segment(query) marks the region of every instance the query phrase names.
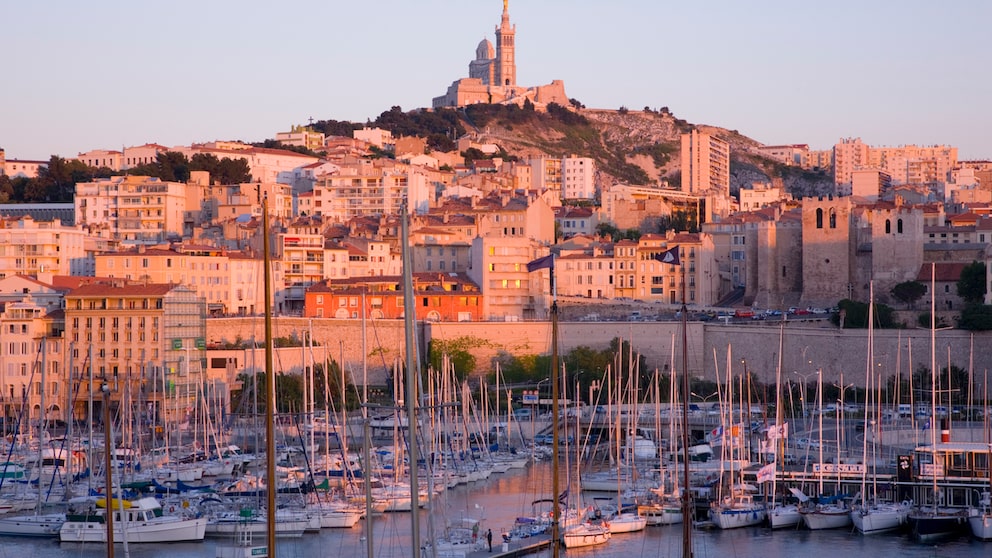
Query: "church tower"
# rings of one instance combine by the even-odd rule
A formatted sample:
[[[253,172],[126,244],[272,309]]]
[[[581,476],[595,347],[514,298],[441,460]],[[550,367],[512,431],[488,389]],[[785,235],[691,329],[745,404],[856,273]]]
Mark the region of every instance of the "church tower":
[[[514,54],[515,27],[509,23],[508,0],[503,0],[504,7],[500,26],[496,28],[496,52],[495,85],[504,86],[516,86],[516,70]]]

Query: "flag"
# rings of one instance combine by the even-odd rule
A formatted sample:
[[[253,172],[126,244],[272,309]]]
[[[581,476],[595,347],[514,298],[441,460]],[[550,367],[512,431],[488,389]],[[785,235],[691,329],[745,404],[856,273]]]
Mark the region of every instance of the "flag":
[[[539,258],[532,261],[527,264],[527,272],[533,272],[542,269],[553,269],[554,262],[553,255],[549,255],[544,257]]]
[[[775,475],[775,464],[776,463],[772,462],[760,468],[757,474],[757,479],[756,479],[758,483],[764,483],[773,480]]]
[[[679,248],[677,245],[668,250],[659,254],[656,254],[653,259],[663,263],[674,265],[680,265]]]
[[[708,433],[708,441],[716,441],[721,439],[723,435],[723,428],[721,424],[715,428]]]
[[[775,425],[768,428],[767,435],[767,439],[771,441],[788,438],[788,423],[784,423],[780,425]]]

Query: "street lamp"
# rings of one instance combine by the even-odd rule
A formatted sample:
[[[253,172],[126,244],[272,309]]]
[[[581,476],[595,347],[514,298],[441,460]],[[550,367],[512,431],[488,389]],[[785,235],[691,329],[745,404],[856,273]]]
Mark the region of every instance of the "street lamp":
[[[815,375],[819,374],[819,370],[804,374],[797,371],[793,371],[794,374],[802,378],[803,382],[802,386],[802,390],[800,396],[801,406],[803,414],[804,420],[808,417],[807,412],[806,404],[807,384],[807,378],[811,377]]]

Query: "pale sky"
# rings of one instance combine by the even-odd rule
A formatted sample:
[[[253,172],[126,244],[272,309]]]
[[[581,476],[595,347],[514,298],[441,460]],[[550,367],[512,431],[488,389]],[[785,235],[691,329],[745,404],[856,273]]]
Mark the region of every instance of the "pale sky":
[[[406,110],[427,106],[457,78],[465,77],[480,39],[493,39],[502,9],[501,0],[385,0],[339,1],[175,0],[171,2],[46,0],[8,2],[2,11],[0,46],[4,59],[0,84],[0,144],[9,158],[38,159],[154,142],[169,146],[216,140],[262,141],[312,118],[365,122],[397,104]],[[992,17],[992,1],[861,0],[824,2],[711,0],[678,2],[649,0],[509,0],[511,20],[516,26],[518,85],[536,85],[563,79],[567,94],[591,108],[668,108],[680,119],[734,129],[765,144],[806,143],[813,149],[827,149],[843,137],[857,137],[874,146],[950,144],[959,148],[959,159],[992,158],[992,59],[987,26]]]

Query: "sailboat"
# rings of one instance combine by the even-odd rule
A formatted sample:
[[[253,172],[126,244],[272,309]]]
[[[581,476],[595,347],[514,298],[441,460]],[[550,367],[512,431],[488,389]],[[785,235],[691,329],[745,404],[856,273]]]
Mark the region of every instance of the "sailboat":
[[[718,499],[710,504],[709,517],[713,524],[722,529],[730,529],[762,524],[767,519],[767,511],[765,503],[754,499],[754,487],[743,482],[741,468],[737,465],[738,458],[743,452],[741,445],[741,426],[733,425],[730,429],[730,436],[726,437],[725,450],[725,460],[730,463],[730,469],[725,490]],[[730,366],[730,351],[728,347],[728,404],[728,408],[732,409],[733,395],[733,382],[729,380]],[[731,409],[729,422],[733,422],[733,413]]]
[[[931,542],[952,537],[960,534],[967,522],[966,513],[943,506],[943,491],[938,488],[937,478],[944,472],[944,464],[937,461],[945,455],[937,450],[937,391],[936,380],[938,372],[936,368],[936,343],[935,334],[936,330],[935,309],[935,264],[931,263],[931,302],[930,317],[931,367],[930,454],[929,473],[932,481],[930,506],[919,505],[908,514],[908,520],[913,538],[922,542]],[[921,463],[921,468],[929,464]]]
[[[870,462],[867,442],[868,438],[867,433],[873,432],[876,422],[869,419],[875,406],[866,405],[865,428],[866,435],[863,439],[863,463],[861,489],[861,502],[850,511],[851,519],[857,531],[863,534],[881,533],[898,529],[905,525],[910,508],[908,502],[899,503],[879,502],[877,497],[876,474],[872,473],[871,497],[868,496],[867,476],[869,462],[874,470],[875,458],[874,446],[877,435],[872,436],[872,450]],[[869,396],[876,391],[871,388],[874,377],[873,367],[874,355],[873,335],[874,319],[873,281],[870,286],[868,317],[868,348],[866,377]]]
[[[777,502],[777,484],[778,476],[775,470],[783,450],[783,445],[787,428],[778,426],[783,424],[781,394],[781,381],[784,339],[784,320],[780,327],[779,354],[776,372],[776,426],[774,430],[769,429],[768,444],[774,444],[773,451],[775,457],[770,465],[772,486],[771,492],[772,496],[772,503],[767,513],[769,524],[772,529],[778,529],[797,526],[802,518],[798,504]]]
[[[983,415],[985,440],[991,450],[986,459],[986,477],[990,480],[986,490],[982,492],[978,506],[970,509],[968,520],[973,536],[980,540],[992,540],[992,458],[992,431],[990,427],[989,408],[986,403]],[[984,385],[985,392],[984,401],[988,403],[988,376],[986,370]]]
[[[39,471],[39,478],[38,501],[35,508],[35,513],[30,515],[0,516],[0,536],[56,537],[67,516],[62,512],[41,514],[41,496],[46,477]],[[38,426],[39,454],[38,465],[43,472],[44,455],[46,450],[43,446],[43,426],[46,422],[44,415],[46,407],[45,402],[45,393],[42,389],[40,409],[43,414]],[[46,359],[48,340],[46,336],[41,339],[41,384],[45,385],[45,372],[48,368]],[[63,455],[68,451],[62,448]]]

